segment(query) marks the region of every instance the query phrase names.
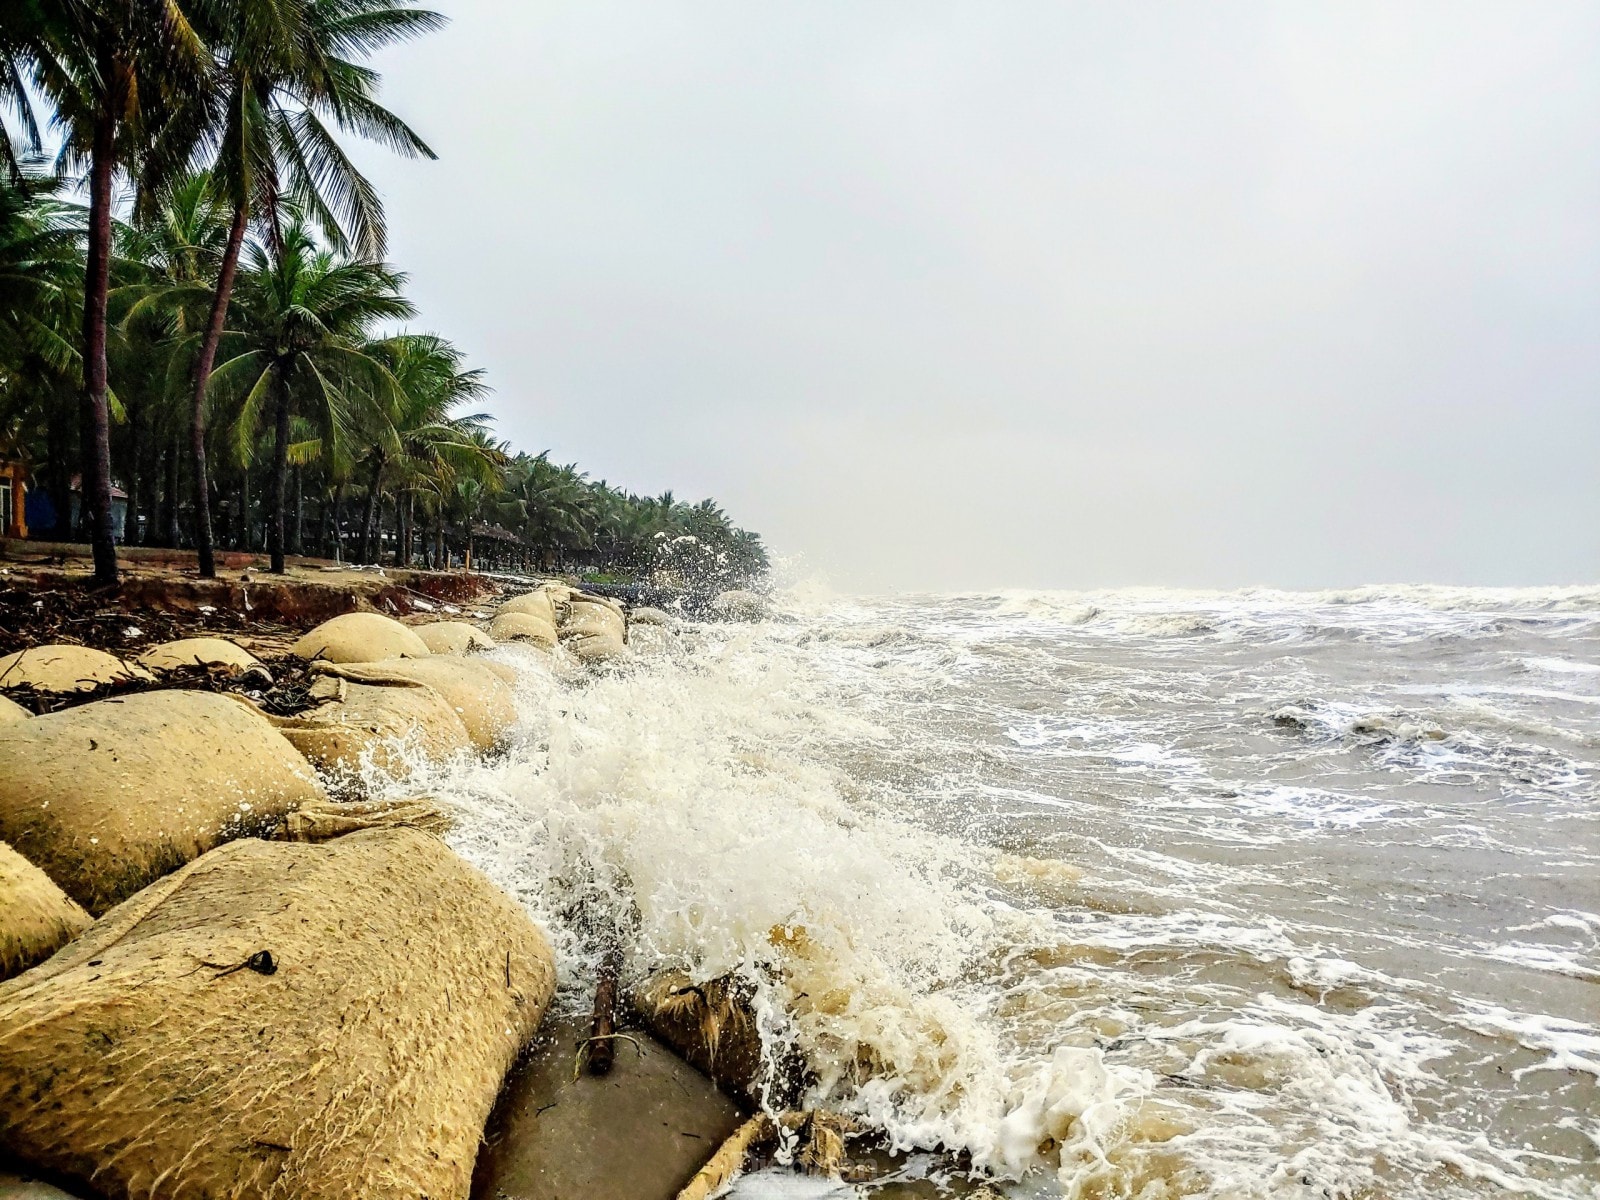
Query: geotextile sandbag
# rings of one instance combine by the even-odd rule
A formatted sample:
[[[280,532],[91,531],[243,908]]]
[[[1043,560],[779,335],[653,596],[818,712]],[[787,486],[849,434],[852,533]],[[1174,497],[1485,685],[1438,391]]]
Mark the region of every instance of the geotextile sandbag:
[[[335,687],[313,693],[328,698],[317,707],[290,717],[271,717],[271,723],[310,763],[328,772],[351,773],[360,769],[364,757],[378,768],[399,776],[409,774],[411,753],[438,761],[471,748],[472,743],[463,721],[437,692],[420,684],[372,685],[325,677],[323,681]]]
[[[27,709],[5,697],[0,695],[0,725],[14,721],[26,719],[32,715]]]
[[[630,624],[667,626],[675,623],[675,619],[668,613],[661,609],[647,606],[642,606],[630,610],[628,617]]]
[[[551,593],[542,589],[536,589],[509,599],[500,605],[495,614],[520,613],[536,616],[553,625],[557,619],[555,603]]]
[[[413,828],[439,835],[449,831],[454,823],[449,813],[431,799],[418,797],[306,805],[288,814],[283,825],[274,835],[276,839],[303,842],[322,842],[363,830],[379,828]]]
[[[215,850],[117,908],[51,961],[0,987],[0,1143],[21,1160],[115,1200],[156,1197],[279,1200],[319,1197],[371,1200],[465,1200],[485,1122],[507,1069],[535,1031],[554,987],[551,947],[520,907],[431,835],[404,829],[357,833],[320,845],[242,841]]]
[[[390,618],[377,613],[355,612],[340,615],[322,623],[303,635],[291,648],[291,653],[303,659],[343,663],[380,661],[395,658],[420,658],[429,656],[429,648],[413,630]]]
[[[101,913],[127,896],[223,841],[269,830],[303,802],[326,800],[326,793],[299,753],[257,712],[239,699],[217,693],[172,690],[144,692],[105,700],[0,726],[0,835],[92,913]]]
[[[262,673],[270,683],[270,676],[261,662],[245,649],[226,639],[210,637],[196,637],[176,640],[153,647],[138,656],[137,663],[155,672],[168,671],[197,666],[211,669],[228,676],[235,677],[252,672]]]
[[[762,1044],[748,984],[736,977],[724,976],[698,984],[685,973],[665,970],[647,979],[631,996],[632,1009],[645,1027],[726,1092],[750,1108],[760,1107],[760,1090],[764,1072]]]
[[[517,669],[508,663],[484,658],[477,660],[482,666],[494,674],[505,683],[515,686],[521,681],[520,675]]]
[[[512,688],[479,660],[454,657],[429,659],[405,659],[363,664],[316,664],[313,670],[352,682],[381,686],[426,686],[444,699],[461,721],[473,743],[479,749],[488,750],[497,747],[517,719]]]
[[[497,645],[487,634],[466,622],[438,621],[412,627],[413,631],[433,655],[457,655],[492,649]]]
[[[600,663],[612,661],[624,657],[628,650],[618,635],[609,631],[572,635],[563,635],[562,646],[581,661],[587,663]]]
[[[541,617],[526,613],[501,613],[494,618],[489,627],[489,635],[497,642],[527,641],[546,649],[553,649],[557,641],[556,629],[550,622]]]
[[[25,690],[48,695],[69,695],[90,692],[102,687],[140,682],[154,682],[154,676],[141,666],[123,661],[103,651],[71,644],[58,644],[33,647],[0,658],[0,688]]]
[[[88,926],[92,919],[84,909],[72,900],[42,871],[4,842],[0,840],[0,980],[6,979],[47,958]]]
[[[626,628],[625,619],[619,606],[597,597],[583,596],[574,596],[569,604],[567,613],[559,627],[562,639],[579,636],[605,634],[613,636],[619,642],[625,641]]]

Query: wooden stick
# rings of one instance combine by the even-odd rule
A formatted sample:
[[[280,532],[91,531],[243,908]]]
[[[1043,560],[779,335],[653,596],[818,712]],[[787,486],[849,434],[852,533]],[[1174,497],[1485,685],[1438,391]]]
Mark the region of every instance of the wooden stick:
[[[621,948],[613,943],[603,954],[597,978],[588,1055],[588,1071],[592,1076],[605,1076],[612,1070],[614,1058],[617,989],[622,965]]]

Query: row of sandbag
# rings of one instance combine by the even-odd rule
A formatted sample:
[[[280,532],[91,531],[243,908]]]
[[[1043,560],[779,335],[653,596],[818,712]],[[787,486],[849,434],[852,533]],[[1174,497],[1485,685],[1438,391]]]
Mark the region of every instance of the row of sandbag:
[[[0,978],[32,965],[0,986],[0,1145],[19,1160],[106,1198],[157,1195],[465,1197],[484,1125],[509,1065],[537,1027],[554,985],[551,948],[521,908],[429,834],[401,823],[316,844],[264,840],[321,825],[336,833],[360,824],[361,806],[333,805],[304,757],[337,759],[338,734],[309,719],[286,739],[266,716],[231,695],[176,690],[139,692],[29,719],[19,707],[0,728]],[[341,725],[359,730],[360,689],[436,704],[460,730],[484,718],[483,695],[507,686],[486,661],[422,659],[320,666],[326,682],[343,690]]]

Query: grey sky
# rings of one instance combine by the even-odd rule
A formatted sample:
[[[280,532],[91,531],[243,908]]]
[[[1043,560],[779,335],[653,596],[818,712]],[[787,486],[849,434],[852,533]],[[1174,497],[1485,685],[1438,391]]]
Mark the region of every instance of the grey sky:
[[[1600,579],[1600,3],[1043,3],[441,0],[449,31],[382,57],[387,100],[432,141],[443,161],[424,165],[362,153],[391,206],[392,257],[411,274],[425,320],[489,369],[503,435],[639,491],[715,496],[775,549],[845,588],[1083,587],[1122,584],[1311,586],[1386,581],[1530,584]]]

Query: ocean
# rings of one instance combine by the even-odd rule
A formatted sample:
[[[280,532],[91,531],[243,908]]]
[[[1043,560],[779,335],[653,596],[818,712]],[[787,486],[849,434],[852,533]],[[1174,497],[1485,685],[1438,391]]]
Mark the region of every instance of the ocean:
[[[636,660],[602,675],[547,670],[526,650],[495,652],[524,665],[520,739],[503,757],[437,770],[422,782],[461,814],[451,842],[548,927],[563,963],[559,1003],[586,1011],[602,944],[622,931],[631,978],[665,966],[750,979],[766,1044],[799,1054],[815,1079],[807,1103],[856,1115],[907,1155],[891,1177],[868,1186],[756,1173],[735,1185],[734,1198],[967,1195],[969,1170],[1011,1197],[1600,1197],[1600,588],[1500,590],[1381,586],[1341,592],[1013,592],[856,598],[800,587],[777,594],[770,621],[636,630]]]

